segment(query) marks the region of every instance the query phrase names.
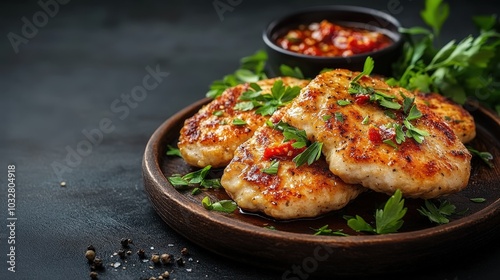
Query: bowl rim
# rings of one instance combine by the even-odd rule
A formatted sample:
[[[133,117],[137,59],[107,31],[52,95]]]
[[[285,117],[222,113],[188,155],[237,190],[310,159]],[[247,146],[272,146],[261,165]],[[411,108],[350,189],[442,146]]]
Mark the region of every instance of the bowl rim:
[[[361,6],[347,5],[323,5],[321,6],[315,6],[299,10],[285,14],[267,23],[262,33],[262,38],[266,46],[277,52],[298,58],[309,59],[316,61],[333,61],[350,59],[352,60],[364,58],[371,55],[390,52],[400,47],[403,42],[403,37],[399,29],[403,26],[395,17],[388,13],[371,8]],[[382,49],[344,57],[342,56],[318,56],[308,55],[290,51],[283,48],[276,44],[272,38],[273,30],[283,22],[298,16],[310,13],[323,12],[328,12],[330,11],[338,11],[355,12],[373,16],[377,18],[381,18],[391,24],[396,30],[395,32],[384,27],[378,27],[382,29],[389,30],[394,36],[392,44]]]

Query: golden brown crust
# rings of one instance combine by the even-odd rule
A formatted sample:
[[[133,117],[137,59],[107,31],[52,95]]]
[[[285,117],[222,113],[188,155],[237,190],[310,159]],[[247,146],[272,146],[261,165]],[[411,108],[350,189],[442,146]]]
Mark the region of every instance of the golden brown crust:
[[[243,84],[227,89],[223,94],[206,105],[200,111],[190,118],[186,119],[183,127],[180,132],[178,145],[181,155],[188,164],[199,167],[204,167],[208,165],[215,167],[222,167],[228,164],[232,158],[234,152],[239,145],[252,136],[255,130],[263,124],[270,117],[256,114],[254,111],[242,111],[234,109],[241,94],[249,89],[249,84]],[[309,81],[287,77],[262,80],[257,82],[262,89],[264,93],[268,93],[276,80],[281,79],[285,86],[297,86],[304,87]],[[233,119],[240,119],[245,121],[247,125],[233,125]],[[220,113],[220,115],[213,114],[216,112]]]
[[[350,81],[359,73],[346,70],[333,70],[319,75],[305,87],[286,112],[282,120],[300,129],[304,129],[310,138],[323,143],[323,150],[332,172],[348,183],[359,184],[379,192],[393,194],[396,189],[400,189],[406,197],[432,198],[459,191],[467,185],[470,173],[470,154],[447,124],[422,101],[416,99],[415,104],[422,113],[422,117],[411,122],[415,127],[430,133],[424,139],[423,143],[419,144],[412,139],[408,139],[395,149],[389,145],[372,141],[369,136],[370,128],[384,133],[394,123],[401,124],[404,118],[402,110],[394,111],[394,119],[385,113],[386,109],[375,103],[371,102],[361,105],[355,104],[354,96],[348,92]],[[402,88],[391,88],[381,80],[364,76],[358,81],[362,86],[377,89],[395,97],[396,102],[403,104],[401,93],[413,99],[414,94]],[[350,100],[353,104],[345,106],[338,105],[337,100]],[[340,121],[333,117],[325,121],[323,116],[333,116],[341,113],[343,121]],[[362,120],[368,116],[369,124],[362,124]]]
[[[432,111],[443,119],[463,143],[469,142],[475,138],[476,134],[476,129],[474,120],[471,114],[460,105],[445,97],[437,93],[418,93],[417,98],[425,103]]]
[[[250,139],[238,147],[233,159],[225,169],[220,182],[232,199],[243,209],[254,212],[260,212],[277,219],[288,219],[312,217],[334,210],[340,209],[366,189],[358,185],[347,184],[328,170],[328,165],[323,157],[308,167],[307,163],[297,168],[291,158],[279,159],[278,173],[273,175],[265,173],[263,169],[269,167],[271,160],[264,157],[264,149],[283,143],[284,138],[281,132],[264,125],[258,129]],[[278,112],[273,117],[274,122],[279,121]]]

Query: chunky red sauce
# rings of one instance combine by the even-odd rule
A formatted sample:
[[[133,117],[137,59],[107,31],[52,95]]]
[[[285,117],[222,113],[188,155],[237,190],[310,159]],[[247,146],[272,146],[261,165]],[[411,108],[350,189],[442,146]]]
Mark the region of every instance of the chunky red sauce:
[[[276,146],[268,147],[265,149],[264,154],[264,158],[269,159],[288,159],[293,158],[302,152],[306,149],[305,147],[301,148],[298,149],[293,147],[292,145],[295,141],[292,140],[281,144]]]
[[[312,23],[308,25],[301,25],[296,29],[292,29],[282,37],[278,38],[277,43],[283,48],[287,50],[303,54],[317,56],[349,56],[363,53],[370,52],[384,48],[392,44],[391,39],[385,35],[379,32],[341,26],[324,20],[319,23]]]

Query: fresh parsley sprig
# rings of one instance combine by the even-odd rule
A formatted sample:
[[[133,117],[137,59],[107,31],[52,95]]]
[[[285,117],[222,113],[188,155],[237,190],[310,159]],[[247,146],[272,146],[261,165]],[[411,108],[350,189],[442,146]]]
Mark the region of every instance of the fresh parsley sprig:
[[[258,50],[255,54],[245,57],[240,60],[240,68],[233,73],[225,76],[222,79],[214,81],[210,86],[209,90],[206,94],[207,97],[212,98],[216,98],[222,94],[225,90],[236,85],[248,82],[250,83],[258,81],[267,78],[265,71],[265,66],[267,59],[267,53],[262,50]]]
[[[431,222],[439,224],[444,224],[449,223],[449,216],[455,213],[457,207],[446,200],[441,201],[439,206],[437,206],[429,200],[425,200],[424,205],[420,208],[416,210],[424,216],[426,216]]]
[[[474,17],[474,22],[480,29],[479,35],[475,37],[471,35],[460,41],[452,40],[440,48],[435,47],[441,27],[449,15],[449,9],[448,4],[441,0],[433,1],[428,0],[425,4],[425,8],[421,14],[422,19],[432,30],[422,27],[415,27],[400,30],[407,38],[403,48],[403,54],[393,66],[393,78],[386,81],[392,85],[398,85],[411,90],[417,90],[423,92],[437,92],[460,104],[464,104],[467,99],[477,100],[484,105],[493,109],[500,114],[500,49],[500,33],[494,30],[496,19],[494,15],[490,16]]]
[[[227,213],[232,213],[238,208],[237,203],[231,200],[224,200],[214,201],[214,202],[207,196],[205,196],[202,200],[202,206],[206,209],[212,211],[222,212]]]
[[[377,209],[375,213],[375,228],[364,220],[363,218],[357,215],[354,217],[347,217],[348,219],[347,223],[349,227],[358,232],[365,232],[377,234],[381,234],[394,233],[398,231],[402,226],[404,222],[403,219],[407,211],[407,207],[404,207],[404,199],[402,199],[402,192],[398,189],[387,201],[383,209]]]
[[[235,109],[245,111],[255,110],[255,113],[265,116],[273,114],[276,110],[292,101],[300,92],[300,87],[296,86],[291,87],[289,86],[284,86],[283,81],[279,79],[275,81],[271,90],[270,94],[264,93],[261,88],[261,87],[254,83],[250,85],[250,89],[242,94],[239,99],[240,101],[235,105]]]
[[[491,168],[494,168],[494,166],[492,162],[493,158],[493,156],[491,153],[487,152],[482,152],[475,149],[470,146],[466,146],[466,147],[472,155],[479,157],[481,160]]]
[[[194,187],[199,185],[200,187],[207,188],[221,188],[220,179],[218,178],[210,179],[206,178],[209,173],[211,169],[211,165],[205,167],[196,171],[185,174],[186,175],[174,174],[166,179],[177,189],[183,190]]]
[[[284,142],[290,141],[294,141],[292,145],[293,148],[299,149],[308,146],[305,150],[293,158],[292,160],[295,164],[297,168],[306,163],[310,165],[319,159],[322,153],[322,148],[323,144],[320,142],[315,142],[311,143],[308,139],[305,130],[300,130],[284,122],[281,121],[276,124],[269,123],[273,128],[281,131],[284,137]]]

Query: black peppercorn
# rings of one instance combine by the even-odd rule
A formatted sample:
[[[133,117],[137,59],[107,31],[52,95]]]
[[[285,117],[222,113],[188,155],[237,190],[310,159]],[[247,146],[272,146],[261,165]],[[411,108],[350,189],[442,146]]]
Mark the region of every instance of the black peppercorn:
[[[95,249],[93,245],[89,245],[87,248],[87,250],[90,250],[95,252]]]
[[[102,259],[98,258],[95,258],[93,262],[93,265],[95,269],[99,269],[103,268],[103,263]]]
[[[90,278],[93,279],[97,279],[98,277],[98,276],[97,272],[93,271],[91,272],[90,273]]]
[[[139,258],[143,259],[147,257],[146,256],[144,249],[139,249],[137,253],[139,257]]]
[[[189,254],[188,249],[184,247],[184,248],[181,249],[181,254],[185,256]]]
[[[131,239],[123,238],[122,237],[121,242],[120,240],[122,246],[126,248],[129,247],[130,244],[134,244],[133,243]]]
[[[121,249],[120,250],[119,249],[117,253],[118,255],[121,259],[125,258],[125,251]]]
[[[178,266],[184,266],[185,264],[185,262],[183,258],[181,257],[180,257],[176,259],[176,262]]]

